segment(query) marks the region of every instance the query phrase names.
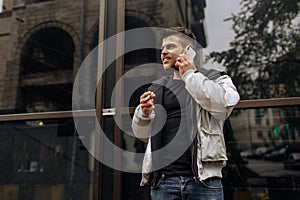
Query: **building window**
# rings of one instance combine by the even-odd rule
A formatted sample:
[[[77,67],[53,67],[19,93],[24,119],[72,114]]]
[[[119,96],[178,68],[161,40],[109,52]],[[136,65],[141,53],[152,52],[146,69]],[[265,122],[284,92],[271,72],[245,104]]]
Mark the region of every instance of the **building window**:
[[[55,71],[65,69],[73,69],[73,60],[74,46],[73,41],[69,34],[62,30],[58,28],[53,27],[44,29],[33,34],[26,44],[22,52],[21,61],[22,74],[25,75],[34,74],[38,73],[43,72]]]
[[[262,139],[263,137],[263,132],[260,130],[258,130],[257,133],[257,138],[258,138]]]
[[[73,76],[73,65],[75,46],[74,48],[74,43],[70,35],[62,29],[54,27],[50,27],[39,31],[33,34],[26,43],[22,51],[20,67],[20,79],[19,98],[20,102],[23,102],[19,109],[25,112],[38,112],[70,109],[71,107],[72,86]]]

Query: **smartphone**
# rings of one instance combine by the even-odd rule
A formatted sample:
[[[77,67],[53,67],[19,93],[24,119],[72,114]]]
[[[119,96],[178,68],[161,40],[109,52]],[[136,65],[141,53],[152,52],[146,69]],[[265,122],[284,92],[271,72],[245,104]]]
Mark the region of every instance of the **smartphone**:
[[[193,62],[193,61],[195,57],[196,53],[194,49],[188,45],[185,49],[185,51],[188,56],[188,58],[186,58],[189,62]]]

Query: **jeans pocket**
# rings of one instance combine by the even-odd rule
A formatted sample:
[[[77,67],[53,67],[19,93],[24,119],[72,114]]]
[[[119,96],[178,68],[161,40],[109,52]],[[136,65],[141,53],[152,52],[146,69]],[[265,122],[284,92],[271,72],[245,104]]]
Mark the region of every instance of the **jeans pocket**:
[[[221,189],[223,188],[221,180],[221,178],[209,178],[200,182],[203,184],[204,188],[205,187],[209,189]]]
[[[162,174],[158,181],[156,185],[152,186],[151,185],[151,190],[155,190],[155,189],[159,188],[159,187],[163,182],[165,178],[165,176],[166,175]]]

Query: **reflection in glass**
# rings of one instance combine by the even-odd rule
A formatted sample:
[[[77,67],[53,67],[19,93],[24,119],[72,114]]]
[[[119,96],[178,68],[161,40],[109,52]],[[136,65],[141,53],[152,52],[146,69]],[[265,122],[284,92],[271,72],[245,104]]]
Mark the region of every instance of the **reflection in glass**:
[[[248,191],[252,195],[259,195],[267,196],[271,199],[281,199],[289,197],[288,199],[296,199],[300,192],[299,188],[300,184],[300,170],[299,166],[300,142],[300,127],[299,123],[300,116],[299,107],[284,107],[280,108],[265,108],[242,110],[235,110],[230,119],[232,126],[232,133],[225,132],[225,137],[227,134],[227,147],[229,159],[228,164],[224,170],[224,184],[225,190],[229,196],[240,195],[245,195]],[[239,187],[244,188],[244,191],[240,191]]]
[[[299,66],[300,31],[299,26],[300,22],[299,17],[299,1],[295,0],[288,1],[282,0],[274,0],[271,7],[269,0],[263,1],[241,0],[237,11],[226,19],[230,24],[234,37],[231,39],[229,47],[225,50],[216,50],[220,52],[211,53],[213,59],[227,68],[227,73],[231,75],[240,92],[241,99],[265,99],[272,98],[295,97],[299,96],[300,75]]]
[[[3,0],[4,11],[0,16],[1,29],[0,32],[0,69],[1,73],[0,80],[0,114],[24,113],[71,110],[73,83],[76,73],[81,63],[90,50],[98,44],[99,16],[99,1],[92,1],[87,4],[85,0],[67,1],[37,0],[24,0],[9,1]],[[91,74],[87,74],[87,80],[90,80]],[[89,82],[86,89],[89,91]],[[89,15],[86,13],[93,13]]]
[[[23,121],[11,123],[0,123],[0,141],[1,145],[0,158],[0,191],[5,193],[5,191],[14,191],[15,199],[42,199],[46,198],[58,200],[63,199],[90,199],[91,195],[90,190],[92,186],[91,179],[93,172],[93,159],[82,144],[80,140],[76,135],[72,119],[65,120],[43,120]],[[11,187],[11,190],[6,189]]]

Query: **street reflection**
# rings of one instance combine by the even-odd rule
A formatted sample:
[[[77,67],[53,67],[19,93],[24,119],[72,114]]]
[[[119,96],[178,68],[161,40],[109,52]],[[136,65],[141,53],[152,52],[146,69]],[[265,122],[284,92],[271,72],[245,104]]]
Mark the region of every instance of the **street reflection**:
[[[281,199],[285,198],[290,199],[297,199],[300,193],[299,189],[300,183],[300,131],[298,122],[299,120],[299,108],[289,108],[269,108],[259,109],[237,110],[231,118],[231,130],[223,132],[228,135],[227,140],[228,155],[229,159],[227,167],[224,170],[224,177],[225,199]]]

